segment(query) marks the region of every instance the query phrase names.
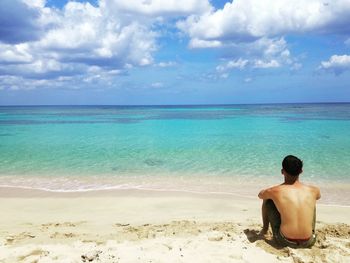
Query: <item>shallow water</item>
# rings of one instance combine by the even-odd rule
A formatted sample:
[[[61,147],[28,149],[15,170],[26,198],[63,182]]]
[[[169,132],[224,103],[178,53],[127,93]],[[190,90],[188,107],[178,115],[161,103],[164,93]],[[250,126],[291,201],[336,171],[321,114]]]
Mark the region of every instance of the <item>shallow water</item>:
[[[184,106],[88,106],[0,107],[0,185],[31,187],[56,190],[101,189],[111,187],[133,187],[171,184],[172,178],[178,178],[184,182],[190,180],[201,185],[220,185],[220,181],[229,180],[233,185],[256,180],[271,183],[279,180],[281,161],[285,155],[292,154],[299,156],[304,162],[303,178],[307,181],[322,184],[349,184],[350,158],[350,104],[272,104],[268,105]],[[174,188],[178,188],[182,184],[174,184]]]

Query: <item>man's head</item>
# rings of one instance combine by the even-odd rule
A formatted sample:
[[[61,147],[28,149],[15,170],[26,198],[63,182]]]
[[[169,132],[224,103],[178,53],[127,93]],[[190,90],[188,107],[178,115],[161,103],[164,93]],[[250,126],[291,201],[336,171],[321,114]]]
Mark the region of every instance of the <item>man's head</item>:
[[[298,175],[302,173],[303,162],[298,158],[292,155],[289,155],[285,157],[282,163],[282,167],[285,172],[289,175],[295,177],[300,176]]]

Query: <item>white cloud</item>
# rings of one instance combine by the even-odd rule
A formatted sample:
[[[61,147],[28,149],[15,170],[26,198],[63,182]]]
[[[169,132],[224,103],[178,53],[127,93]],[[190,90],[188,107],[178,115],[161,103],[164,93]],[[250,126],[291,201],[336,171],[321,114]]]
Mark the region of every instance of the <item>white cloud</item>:
[[[157,42],[160,32],[156,32],[156,28],[167,22],[166,20],[211,11],[212,7],[208,0],[149,0],[142,1],[134,0],[125,1],[113,0],[99,0],[95,6],[87,2],[68,1],[62,9],[46,7],[46,0],[2,0],[1,5],[0,15],[5,14],[8,21],[12,21],[8,9],[14,18],[13,26],[9,29],[0,25],[0,30],[13,30],[8,34],[0,34],[0,76],[12,76],[11,81],[20,83],[21,78],[29,79],[27,83],[38,86],[37,79],[54,79],[59,80],[52,86],[60,86],[57,83],[80,81],[87,83],[93,83],[99,80],[107,80],[135,67],[154,64],[160,67],[170,67],[177,64],[172,61],[155,63],[153,55],[158,48]]]
[[[4,90],[8,89],[11,90],[30,90],[38,88],[43,88],[48,84],[47,80],[27,79],[24,78],[20,76],[0,75],[0,88]]]
[[[42,38],[39,44],[42,48],[61,49],[87,49],[92,48],[98,36],[103,36],[105,32],[99,32],[102,15],[100,9],[92,6],[88,3],[84,4],[76,2],[69,2],[61,12],[50,12],[49,16],[56,16],[56,20],[55,27],[47,32],[44,38]]]
[[[255,60],[254,62],[254,66],[252,67],[257,68],[275,68],[280,67],[280,65],[278,61],[273,59],[273,60],[267,61],[259,60]]]
[[[223,46],[221,45],[223,44],[219,41],[215,40],[203,40],[195,38],[193,40],[192,38],[189,44],[189,47],[192,48],[215,48]]]
[[[287,66],[291,69],[301,68],[301,65],[296,59],[292,57],[288,48],[287,43],[283,38],[277,38],[273,39],[265,38],[261,38],[251,43],[242,43],[235,45],[230,46],[232,52],[241,56],[237,59],[229,59],[224,63],[221,64],[216,67],[216,71],[219,73],[225,72],[236,69],[241,69],[252,68],[261,69],[276,68],[284,66]]]
[[[151,87],[154,88],[160,88],[164,87],[164,84],[161,82],[153,82],[155,83],[151,83]]]
[[[335,73],[335,74],[339,74],[347,70],[350,70],[350,55],[332,55],[328,61],[322,61],[320,67],[318,68],[325,70],[331,71]]]
[[[68,2],[62,10],[44,7],[44,1],[26,0],[26,4],[31,5],[35,10],[39,10],[40,16],[37,20],[38,27],[46,28],[46,32],[38,40],[24,43],[6,44],[0,42],[0,75],[15,75],[30,78],[57,78],[61,76],[84,75],[90,66],[98,66],[108,72],[115,70],[121,70],[135,66],[145,66],[153,63],[153,53],[156,49],[156,33],[152,31],[151,25],[141,23],[141,21],[133,21],[123,20],[114,15],[109,15],[103,7],[99,6],[95,7],[88,3]]]
[[[112,64],[120,67],[127,63],[134,65],[147,65],[153,62],[152,52],[156,50],[155,40],[156,34],[147,27],[136,21],[126,23],[113,16],[107,16],[102,8],[94,7],[88,3],[83,4],[76,2],[69,2],[65,7],[63,12],[60,17],[59,25],[56,29],[49,31],[47,35],[40,41],[39,45],[55,51],[60,50],[68,51],[60,54],[62,59],[90,64]]]
[[[259,0],[235,0],[226,4],[223,8],[200,14],[194,14],[176,24],[178,28],[189,36],[189,47],[194,48],[223,47],[232,51],[232,55],[227,55],[229,61],[232,61],[232,57],[248,61],[243,67],[260,68],[276,68],[284,66],[288,66],[290,70],[297,70],[303,66],[297,59],[292,57],[286,42],[282,36],[289,34],[303,34],[310,32],[317,34],[323,34],[327,33],[336,34],[342,34],[346,36],[350,34],[350,0],[337,0],[326,2],[322,0],[297,0],[293,1],[285,0],[267,0],[263,1]],[[230,69],[224,64],[217,67],[221,71]],[[346,40],[344,44],[349,44],[350,40]]]
[[[350,33],[350,29],[348,26],[350,22],[350,1],[344,0],[334,0],[326,3],[322,0],[297,0],[293,1],[285,0],[267,0],[263,1],[259,0],[235,0],[231,3],[227,3],[223,8],[200,15],[194,15],[182,22],[178,23],[178,27],[189,35],[191,39],[226,41],[224,42],[237,41],[250,41],[255,38],[270,37],[291,33],[301,33],[313,31],[322,33],[323,32]],[[343,28],[343,32],[339,32],[339,28]]]
[[[136,13],[145,15],[150,16],[176,16],[183,15],[198,14],[212,10],[212,6],[210,4],[208,0],[166,0],[168,1],[160,0],[142,0],[144,1],[136,0],[121,1],[119,0],[101,0],[101,5],[116,9],[123,13]]]
[[[166,62],[160,62],[157,64],[156,65],[163,68],[176,66],[177,64],[176,62],[172,61],[168,61]]]
[[[24,44],[11,45],[7,44],[1,44],[0,42],[0,56],[2,63],[8,64],[27,63],[31,62],[33,60],[33,56],[30,53],[28,49],[28,44],[24,43]]]
[[[46,0],[22,0],[22,2],[23,2],[30,6],[35,7],[43,8],[45,6],[46,2]]]
[[[232,69],[236,68],[240,69],[244,69],[247,65],[249,61],[245,59],[240,58],[236,60],[231,60],[226,63],[222,65],[217,66],[216,69],[219,72],[223,72]]]

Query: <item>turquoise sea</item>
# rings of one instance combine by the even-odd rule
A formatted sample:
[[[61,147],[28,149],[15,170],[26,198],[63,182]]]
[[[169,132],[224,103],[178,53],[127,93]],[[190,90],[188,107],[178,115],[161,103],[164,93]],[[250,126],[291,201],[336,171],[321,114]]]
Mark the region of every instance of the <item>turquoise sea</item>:
[[[292,154],[301,158],[304,162],[303,178],[308,181],[323,184],[350,185],[350,104],[280,104],[246,105],[180,106],[18,106],[0,107],[0,186],[12,186],[29,187],[60,191],[67,191],[118,188],[163,188],[176,190],[180,188],[191,190],[230,191],[232,185],[259,182],[273,183],[280,180],[281,161],[285,155]]]

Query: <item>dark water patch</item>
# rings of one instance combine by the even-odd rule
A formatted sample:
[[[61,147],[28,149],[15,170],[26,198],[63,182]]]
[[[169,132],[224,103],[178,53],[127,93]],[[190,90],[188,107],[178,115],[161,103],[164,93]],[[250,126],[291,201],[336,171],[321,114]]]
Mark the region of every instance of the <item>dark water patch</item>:
[[[160,114],[157,116],[150,117],[149,119],[162,120],[172,120],[176,119],[189,120],[216,120],[221,119],[230,118],[235,115],[228,112],[220,111],[216,111],[214,112],[182,112],[164,113]]]
[[[7,133],[0,133],[0,137],[5,137],[12,136],[15,134]]]
[[[144,159],[144,163],[148,165],[149,166],[160,166],[164,164],[164,161],[163,161],[159,159],[149,158],[145,160]]]
[[[0,120],[0,125],[25,125],[40,124],[40,122],[39,121],[29,120]]]
[[[124,123],[122,124],[129,123],[134,123],[138,122],[138,121],[134,119],[130,119],[124,118],[123,119],[103,120],[0,120],[0,125],[37,125],[58,124],[97,124],[116,123]]]
[[[116,123],[127,124],[131,124],[140,122],[140,120],[135,118],[114,118],[116,119],[111,119],[113,120],[109,122],[112,123]]]
[[[300,122],[305,121],[308,119],[301,117],[284,117],[280,118],[280,121],[285,122]]]
[[[329,117],[323,116],[296,116],[290,117],[290,116],[288,117],[280,117],[280,121],[283,122],[295,122],[314,121],[350,121],[350,118],[344,118],[337,116],[327,116]]]
[[[231,111],[224,111],[216,110],[214,111],[168,111],[170,112],[163,111],[157,112],[153,112],[153,114],[144,114],[143,116],[128,118],[113,118],[118,120],[123,119],[131,119],[138,122],[142,121],[151,120],[214,120],[230,118],[240,115],[238,113]]]
[[[212,112],[208,113],[204,112],[168,112],[166,113],[162,113],[139,117],[125,118],[116,118],[110,119],[114,121],[112,122],[123,123],[134,123],[146,121],[151,120],[216,120],[232,118],[234,116],[233,114],[217,112]]]

